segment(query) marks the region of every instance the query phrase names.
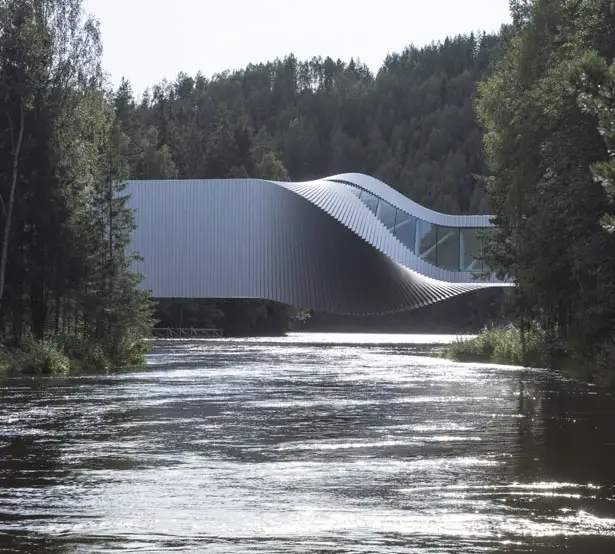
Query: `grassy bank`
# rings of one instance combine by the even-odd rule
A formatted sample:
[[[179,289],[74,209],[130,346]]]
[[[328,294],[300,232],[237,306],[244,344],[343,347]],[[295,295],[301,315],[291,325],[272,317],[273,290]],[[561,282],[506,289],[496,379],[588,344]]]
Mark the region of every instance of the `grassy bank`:
[[[610,387],[615,387],[615,347],[606,345],[602,347],[594,359],[590,360],[577,355],[558,344],[556,340],[537,324],[533,324],[526,330],[524,340],[518,327],[510,324],[500,328],[486,328],[473,339],[459,339],[452,343],[445,349],[443,356],[454,361],[468,362],[491,363],[560,370],[577,379]]]
[[[28,335],[24,336],[22,344],[19,348],[0,346],[0,372],[11,375],[65,375],[86,372],[94,372],[107,370],[111,368],[129,365],[139,365],[145,362],[145,355],[149,346],[141,340],[131,344],[123,344],[121,349],[114,348],[113,352],[120,352],[120,357],[111,353],[109,347],[100,341],[85,336],[66,334],[38,340]]]
[[[500,328],[485,328],[474,338],[469,340],[459,339],[451,344],[445,352],[447,358],[458,361],[490,362],[500,364],[521,365],[533,367],[549,367],[552,361],[553,343],[542,329],[535,325],[530,327],[525,334],[525,341],[522,341],[520,330],[515,326],[511,324]]]

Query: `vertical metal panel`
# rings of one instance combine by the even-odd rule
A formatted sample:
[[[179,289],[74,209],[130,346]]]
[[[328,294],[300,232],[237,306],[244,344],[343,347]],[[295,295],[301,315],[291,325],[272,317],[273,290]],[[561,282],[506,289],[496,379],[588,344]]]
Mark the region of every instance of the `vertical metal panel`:
[[[131,244],[145,259],[133,267],[145,275],[142,287],[151,290],[155,297],[243,297],[266,298],[321,310],[343,313],[382,313],[412,308],[481,287],[509,285],[505,283],[471,281],[471,273],[446,270],[432,266],[404,246],[345,184],[324,180],[302,184],[242,179],[238,180],[129,181],[130,206],[136,210],[137,227]],[[438,215],[438,224],[459,222],[472,226],[489,226],[484,217]],[[374,185],[371,178],[359,176],[362,185]],[[386,192],[382,182],[375,194]]]

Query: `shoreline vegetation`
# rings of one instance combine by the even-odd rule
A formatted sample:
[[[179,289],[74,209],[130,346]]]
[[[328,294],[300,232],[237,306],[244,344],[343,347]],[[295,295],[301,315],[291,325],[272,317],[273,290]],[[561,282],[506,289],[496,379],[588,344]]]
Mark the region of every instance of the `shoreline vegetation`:
[[[492,207],[494,227],[486,233],[481,256],[486,264],[516,283],[511,295],[512,319],[516,327],[485,331],[467,345],[454,345],[449,354],[457,356],[483,356],[498,361],[557,369],[593,382],[612,382],[615,370],[615,130],[615,4],[609,0],[582,1],[514,0],[510,2],[512,23],[490,77],[479,84],[476,111],[484,129],[483,142],[489,166],[483,181]]]
[[[558,370],[571,377],[590,383],[615,389],[615,376],[612,370],[615,360],[615,349],[606,344],[599,350],[593,360],[584,359],[577,355],[566,345],[559,343],[555,335],[547,333],[538,323],[533,322],[522,333],[519,326],[511,323],[500,327],[485,328],[472,338],[459,338],[445,347],[437,356],[461,363],[490,363],[541,369]]]
[[[106,349],[104,343],[85,337],[72,334],[64,334],[40,339],[34,338],[30,333],[23,337],[22,344],[18,347],[0,346],[0,375],[17,376],[17,375],[30,376],[68,375],[86,373],[98,373],[108,371],[114,368],[143,365],[145,361],[145,354],[152,348],[146,340],[138,340],[124,348],[122,360],[112,359]]]
[[[448,345],[443,356],[454,361],[467,362],[488,362],[500,364],[542,368],[550,367],[555,357],[555,346],[545,331],[535,324],[530,326],[523,338],[519,327],[512,323],[502,327],[485,328],[477,334],[475,338],[467,339],[460,338]]]

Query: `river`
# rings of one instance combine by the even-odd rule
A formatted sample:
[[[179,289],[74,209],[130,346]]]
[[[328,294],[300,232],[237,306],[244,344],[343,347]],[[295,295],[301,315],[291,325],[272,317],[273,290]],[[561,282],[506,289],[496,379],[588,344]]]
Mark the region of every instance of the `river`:
[[[156,343],[147,368],[108,375],[67,378],[0,380],[0,552],[56,554],[126,552],[167,553],[351,553],[499,553],[524,552],[615,553],[615,399],[606,392],[545,371],[475,364],[459,364],[418,355],[421,342],[446,342],[450,337],[295,334],[281,339],[166,341]]]

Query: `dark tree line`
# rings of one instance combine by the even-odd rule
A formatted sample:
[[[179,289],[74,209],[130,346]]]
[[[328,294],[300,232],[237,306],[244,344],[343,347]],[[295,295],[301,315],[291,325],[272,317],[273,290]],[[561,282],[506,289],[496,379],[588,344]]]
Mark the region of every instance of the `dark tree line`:
[[[137,104],[128,81],[124,81],[115,95],[116,112],[132,142],[129,151],[151,149],[146,159],[132,166],[132,177],[222,178],[243,176],[299,180],[306,180],[343,172],[363,172],[379,178],[431,208],[452,213],[485,212],[484,191],[475,177],[486,172],[482,140],[473,105],[478,82],[487,76],[491,61],[501,42],[497,36],[461,36],[420,49],[412,47],[387,58],[376,76],[360,62],[316,58],[302,63],[293,56],[208,78],[180,74],[173,83],[164,82],[147,91]]]
[[[104,87],[100,62],[101,48],[99,29],[95,20],[83,17],[80,0],[0,0],[0,198],[2,245],[0,267],[0,324],[5,342],[20,345],[26,333],[40,340],[45,336],[67,334],[89,338],[103,345],[107,358],[121,364],[132,359],[137,343],[151,325],[152,306],[147,295],[136,290],[138,279],[129,269],[131,261],[127,248],[133,221],[122,194],[122,183],[128,174],[128,167],[122,151],[126,139]]]
[[[615,210],[615,165],[613,157],[615,142],[615,8],[611,0],[512,0],[511,5],[514,23],[508,33],[493,76],[481,86],[478,110],[487,131],[485,141],[491,175],[486,182],[499,229],[487,241],[487,256],[492,266],[512,276],[517,284],[515,305],[522,328],[535,321],[557,342],[565,342],[579,358],[612,364],[615,347],[615,239],[613,221]]]

